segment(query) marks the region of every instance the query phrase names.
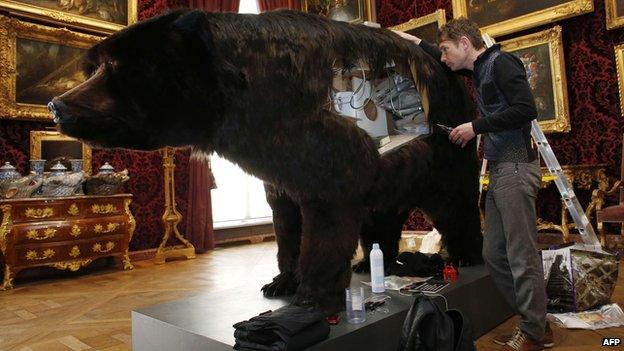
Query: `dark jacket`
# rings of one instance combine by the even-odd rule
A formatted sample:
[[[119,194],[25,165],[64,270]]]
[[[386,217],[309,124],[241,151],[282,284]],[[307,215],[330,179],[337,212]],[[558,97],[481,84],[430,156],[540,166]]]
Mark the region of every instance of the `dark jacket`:
[[[537,112],[533,95],[526,77],[526,72],[522,61],[512,54],[500,50],[500,44],[495,44],[480,55],[474,63],[474,71],[464,70],[456,72],[467,76],[471,73],[477,94],[476,100],[482,117],[472,122],[475,134],[484,134],[485,140],[485,158],[492,161],[519,162],[533,162],[536,158],[536,153],[531,144],[531,121],[537,117]],[[420,47],[427,53],[437,59],[441,59],[441,52],[436,46],[421,40]]]

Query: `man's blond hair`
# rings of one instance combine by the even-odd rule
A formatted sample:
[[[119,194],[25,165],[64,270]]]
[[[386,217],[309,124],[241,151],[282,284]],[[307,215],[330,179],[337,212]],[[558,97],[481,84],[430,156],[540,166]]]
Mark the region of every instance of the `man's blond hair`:
[[[449,40],[457,43],[462,36],[467,37],[476,50],[484,47],[484,44],[478,25],[464,17],[459,17],[461,18],[454,19],[443,25],[439,30],[439,35],[440,41]]]

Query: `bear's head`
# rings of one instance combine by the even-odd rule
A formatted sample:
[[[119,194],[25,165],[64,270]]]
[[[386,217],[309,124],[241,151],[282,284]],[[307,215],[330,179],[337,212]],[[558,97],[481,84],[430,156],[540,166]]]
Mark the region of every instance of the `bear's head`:
[[[81,84],[52,100],[48,107],[61,132],[80,139],[92,145],[110,148],[122,147],[143,150],[153,150],[167,145],[176,146],[194,143],[197,138],[206,138],[218,126],[221,112],[225,108],[227,89],[220,85],[224,82],[231,87],[232,78],[219,67],[211,50],[212,42],[205,12],[179,10],[135,24],[107,38],[90,49],[84,58],[84,70],[89,78]]]

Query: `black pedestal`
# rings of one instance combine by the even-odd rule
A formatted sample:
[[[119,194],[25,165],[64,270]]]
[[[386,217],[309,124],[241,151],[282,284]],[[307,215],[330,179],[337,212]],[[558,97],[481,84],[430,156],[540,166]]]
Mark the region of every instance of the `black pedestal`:
[[[280,307],[287,303],[287,299],[268,299],[263,297],[260,291],[261,282],[256,282],[250,277],[250,283],[244,288],[205,294],[138,310],[132,312],[132,326],[133,350],[138,351],[179,350],[191,351],[208,350],[231,350],[234,343],[232,324],[248,319],[262,312]],[[348,324],[343,313],[340,325],[332,326],[330,335],[328,339],[310,348],[309,350],[396,350],[403,321],[411,305],[411,297],[400,295],[396,292],[390,291],[391,300],[386,303],[389,313],[376,312],[367,316],[366,322],[356,325]],[[446,299],[450,308],[459,309],[471,321],[476,337],[483,335],[510,317],[512,312],[493,285],[489,276],[483,266],[461,268],[458,281],[446,287],[441,293]],[[362,281],[370,281],[369,276],[353,274],[351,286],[360,286]],[[438,298],[435,303],[444,304],[443,300]],[[364,288],[370,295],[370,287]]]

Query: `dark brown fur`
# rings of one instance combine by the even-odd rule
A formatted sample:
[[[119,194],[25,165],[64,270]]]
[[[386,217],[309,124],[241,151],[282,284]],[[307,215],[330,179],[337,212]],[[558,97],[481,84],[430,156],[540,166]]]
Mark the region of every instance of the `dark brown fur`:
[[[477,165],[473,142],[463,150],[451,144],[444,135],[436,134],[413,142],[383,157],[379,156],[374,144],[364,131],[326,109],[334,68],[355,67],[364,61],[378,78],[386,74],[384,67],[387,62],[395,62],[399,71],[408,74],[408,60],[415,61],[419,90],[429,92],[429,122],[454,126],[471,119],[472,113],[461,83],[417,47],[388,31],[332,21],[321,17],[294,11],[278,11],[255,15],[226,14],[178,11],[134,25],[111,36],[89,51],[85,68],[91,79],[52,101],[51,108],[58,119],[60,131],[96,145],[151,150],[167,145],[192,145],[208,152],[214,151],[266,182],[268,200],[274,211],[274,221],[279,249],[278,260],[281,274],[263,288],[266,295],[282,295],[296,291],[296,302],[302,304],[314,303],[331,312],[344,308],[344,289],[350,281],[350,262],[362,230],[365,246],[378,239],[391,260],[395,254],[401,226],[409,209],[418,205],[428,214],[442,233],[452,259],[466,264],[478,261],[480,254],[480,236],[476,203]],[[376,231],[382,222],[389,223]]]

